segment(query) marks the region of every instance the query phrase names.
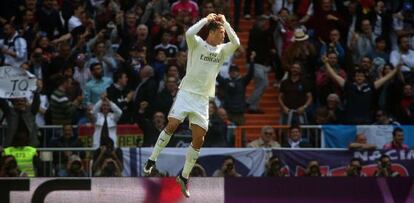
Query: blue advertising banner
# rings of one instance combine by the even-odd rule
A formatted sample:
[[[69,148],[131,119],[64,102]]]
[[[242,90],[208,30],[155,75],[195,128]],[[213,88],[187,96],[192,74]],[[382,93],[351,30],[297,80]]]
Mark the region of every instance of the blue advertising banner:
[[[392,131],[397,126],[390,125],[360,125],[356,126],[350,125],[323,125],[322,128],[322,148],[347,148],[349,144],[355,140],[357,133],[361,133],[365,135],[368,143],[377,145],[377,149],[382,149],[384,144],[391,142],[392,138]],[[411,148],[414,148],[414,126],[410,125],[406,125],[402,126],[398,126],[403,129],[405,137],[404,142],[406,144]]]

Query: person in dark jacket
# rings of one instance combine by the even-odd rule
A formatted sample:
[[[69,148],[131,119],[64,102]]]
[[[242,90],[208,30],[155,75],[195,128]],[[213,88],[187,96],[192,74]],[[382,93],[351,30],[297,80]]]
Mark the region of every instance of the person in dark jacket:
[[[129,124],[134,123],[133,112],[134,105],[133,104],[133,100],[132,102],[134,92],[129,89],[128,86],[128,79],[129,79],[126,73],[120,71],[116,73],[115,74],[113,79],[114,83],[109,87],[108,87],[106,91],[108,99],[115,103],[123,112],[118,124]]]
[[[149,104],[146,116],[148,118],[152,115],[153,107],[151,104],[155,99],[157,93],[158,85],[154,78],[154,71],[152,67],[148,65],[145,65],[141,70],[139,74],[140,80],[140,82],[135,90],[135,96],[134,100],[135,106],[139,106],[140,103],[144,101],[148,102]]]
[[[246,106],[245,95],[247,86],[251,80],[254,74],[254,64],[255,52],[251,52],[250,61],[248,74],[241,76],[238,66],[234,65],[230,66],[229,72],[230,78],[225,79],[219,75],[218,80],[220,86],[223,87],[225,95],[224,97],[223,106],[227,112],[229,119],[238,125],[241,125],[245,123],[244,113]]]
[[[227,130],[227,126],[223,120],[218,116],[217,111],[217,107],[214,102],[210,101],[209,106],[209,125],[208,130],[206,134],[204,143],[203,147],[224,147],[228,146],[227,142],[226,141]]]
[[[310,144],[303,140],[302,139],[301,130],[300,126],[294,125],[296,126],[291,126],[289,129],[289,135],[287,141],[282,144],[282,147],[285,148],[310,148],[311,146]]]
[[[145,113],[148,106],[148,102],[144,101],[140,103],[138,113],[136,116],[136,121],[138,125],[142,130],[144,135],[144,140],[142,146],[143,147],[150,147],[154,146],[157,140],[159,133],[165,128],[166,122],[165,114],[163,112],[157,111],[154,114],[152,120],[145,118]]]
[[[173,77],[168,77],[165,82],[165,86],[163,90],[157,95],[156,104],[156,109],[154,110],[160,111],[166,115],[168,115],[169,111],[171,108],[178,91],[178,83],[177,78]]]
[[[23,131],[28,132],[29,140],[28,145],[33,146],[39,146],[38,133],[38,129],[35,120],[35,116],[39,109],[40,103],[40,99],[39,94],[35,91],[32,105],[28,104],[28,103],[26,98],[17,98],[12,100],[13,107],[9,106],[7,100],[0,98],[0,107],[4,114],[7,122],[7,125],[5,141],[2,146],[11,146],[13,139],[17,133]]]

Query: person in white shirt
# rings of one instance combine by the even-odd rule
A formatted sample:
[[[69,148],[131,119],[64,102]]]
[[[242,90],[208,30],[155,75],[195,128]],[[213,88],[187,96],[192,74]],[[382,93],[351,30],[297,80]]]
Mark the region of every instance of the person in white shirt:
[[[114,103],[109,100],[104,94],[101,99],[93,106],[92,112],[95,122],[95,130],[93,136],[93,147],[99,147],[101,142],[102,138],[108,136],[114,143],[114,147],[117,148],[117,137],[116,135],[117,123],[120,118],[122,114],[122,110]]]
[[[71,17],[68,22],[68,31],[70,32],[75,28],[82,25],[81,19],[83,14],[85,14],[85,10],[82,4],[78,5],[74,8],[74,13]]]
[[[28,56],[27,43],[25,39],[19,35],[19,34],[16,30],[14,25],[10,23],[6,23],[3,27],[3,30],[5,38],[0,40],[0,47],[1,51],[5,57],[4,62],[5,65],[9,65],[15,67],[20,67],[23,63],[27,61]]]
[[[190,173],[199,155],[199,151],[203,143],[208,127],[209,116],[208,112],[209,102],[209,97],[215,97],[215,88],[216,78],[223,63],[240,45],[240,40],[223,15],[211,13],[208,16],[202,19],[188,29],[186,33],[186,38],[188,49],[187,72],[180,85],[175,102],[170,111],[168,118],[169,121],[166,127],[160,134],[151,155],[145,165],[143,170],[146,175],[150,174],[155,165],[158,156],[168,143],[172,135],[180,124],[188,115],[191,126],[192,132],[192,142],[188,149],[182,174],[177,177],[177,181],[181,187],[182,192],[186,197],[190,196],[187,186],[187,182]],[[196,35],[205,25],[207,25],[208,35],[206,41]],[[225,32],[228,35],[230,42],[224,43]]]
[[[410,43],[410,39],[407,35],[403,35],[398,38],[398,48],[397,50],[393,50],[390,55],[390,63],[396,68],[399,64],[403,65],[401,67],[401,71],[404,77],[405,82],[413,82],[414,80],[414,76],[413,72],[414,66],[414,52],[411,48]]]

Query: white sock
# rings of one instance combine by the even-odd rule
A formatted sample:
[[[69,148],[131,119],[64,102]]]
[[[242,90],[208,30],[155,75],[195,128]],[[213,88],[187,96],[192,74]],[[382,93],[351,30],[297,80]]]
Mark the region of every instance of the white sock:
[[[156,145],[155,145],[151,155],[149,159],[156,162],[157,158],[161,152],[167,145],[168,144],[171,137],[171,135],[167,134],[165,130],[162,130],[157,140]]]
[[[187,179],[188,179],[193,167],[197,160],[200,152],[196,150],[190,145],[189,147],[186,155],[186,159],[182,173],[182,176]]]

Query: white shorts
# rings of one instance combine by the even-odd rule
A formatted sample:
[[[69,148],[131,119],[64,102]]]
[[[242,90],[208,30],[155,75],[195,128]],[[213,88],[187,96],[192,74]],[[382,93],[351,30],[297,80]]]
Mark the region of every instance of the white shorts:
[[[176,99],[170,111],[168,116],[179,120],[182,122],[188,115],[190,124],[194,124],[199,126],[207,131],[208,130],[209,116],[208,110],[209,108],[209,97],[196,94],[183,90],[179,90],[177,94]]]

